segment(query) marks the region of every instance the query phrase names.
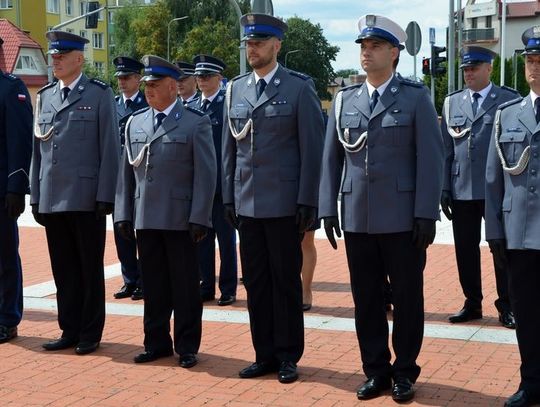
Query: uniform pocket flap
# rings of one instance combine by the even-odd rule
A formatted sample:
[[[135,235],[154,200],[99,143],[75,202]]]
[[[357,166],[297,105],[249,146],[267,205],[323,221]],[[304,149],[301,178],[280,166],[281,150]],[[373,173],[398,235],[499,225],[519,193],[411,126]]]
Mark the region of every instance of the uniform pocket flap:
[[[247,119],[248,117],[248,108],[246,107],[234,107],[230,109],[229,116],[232,119]]]
[[[140,143],[145,143],[147,138],[146,135],[140,134],[135,134],[137,135],[132,135],[130,136],[130,140],[131,142]]]
[[[361,120],[360,116],[350,116],[342,115],[341,118],[341,127],[344,128],[358,128],[360,125]]]
[[[448,120],[447,125],[450,127],[464,127],[465,124],[467,119],[466,117],[453,117]]]
[[[410,115],[405,113],[395,113],[393,114],[389,114],[385,115],[382,119],[381,126],[384,127],[408,126],[410,126],[412,122],[412,119]]]
[[[78,173],[79,177],[88,178],[96,178],[97,176],[97,169],[90,167],[79,167],[78,169]]]
[[[44,114],[40,114],[38,122],[40,124],[48,124],[52,123],[54,116],[54,114],[52,113],[42,113]]]
[[[162,137],[162,142],[165,143],[186,143],[187,141],[187,136],[184,134],[176,134],[174,135],[166,135]]]
[[[189,189],[178,187],[171,189],[171,198],[175,199],[190,200],[192,199],[192,191]]]
[[[509,132],[505,133],[502,133],[499,138],[499,142],[504,143],[523,142],[526,136],[526,132]]]
[[[96,120],[96,116],[95,112],[91,111],[71,111],[69,115],[69,119],[71,120],[80,121],[94,121]]]
[[[413,178],[407,177],[398,177],[397,180],[397,190],[400,191],[414,191],[415,189],[415,181]]]
[[[345,193],[349,193],[352,192],[352,180],[351,178],[347,178],[345,179],[344,179],[341,190],[341,192]]]
[[[265,107],[265,117],[287,116],[290,116],[292,113],[292,106],[290,105],[270,105]]]

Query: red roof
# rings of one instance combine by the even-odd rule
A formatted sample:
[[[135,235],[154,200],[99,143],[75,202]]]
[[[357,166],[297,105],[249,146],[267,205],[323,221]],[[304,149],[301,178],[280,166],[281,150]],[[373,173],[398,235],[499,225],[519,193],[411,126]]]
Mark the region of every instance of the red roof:
[[[41,49],[41,46],[27,34],[9,21],[5,19],[0,19],[0,39],[4,41],[0,49],[0,69],[5,72],[12,72],[18,57],[20,48],[34,48]]]
[[[538,14],[540,14],[540,1],[530,1],[526,2],[507,3],[507,18],[529,17],[533,17]]]

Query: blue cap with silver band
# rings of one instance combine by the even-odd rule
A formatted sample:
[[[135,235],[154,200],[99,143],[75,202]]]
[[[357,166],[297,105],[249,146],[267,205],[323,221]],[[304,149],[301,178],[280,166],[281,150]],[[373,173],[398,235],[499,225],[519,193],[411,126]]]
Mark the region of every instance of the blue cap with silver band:
[[[89,42],[89,40],[74,34],[62,31],[53,30],[46,33],[46,37],[49,42],[49,48],[48,53],[53,55],[67,53],[75,50],[80,51],[84,51],[85,44]]]
[[[523,51],[522,55],[536,55],[540,54],[540,26],[533,26],[523,32],[522,37],[522,41],[525,46],[525,50]]]
[[[407,34],[405,32],[398,24],[386,17],[378,15],[369,14],[361,17],[358,22],[359,34],[355,42],[360,43],[365,39],[370,39],[374,38],[381,39],[402,50],[404,47],[401,43],[405,42],[407,38]]]
[[[138,61],[132,58],[124,56],[119,56],[113,59],[113,64],[115,65],[116,69],[114,76],[119,77],[124,76],[128,76],[134,74],[140,74],[142,69],[144,68],[144,65]]]
[[[195,70],[194,75],[199,76],[221,74],[226,67],[226,65],[223,61],[218,58],[209,55],[205,55],[201,54],[194,57],[193,62],[195,65]]]
[[[256,40],[263,40],[275,37],[281,40],[283,38],[284,34],[288,27],[286,23],[279,19],[270,15],[257,13],[250,13],[242,16],[240,22],[244,30],[244,36],[241,40],[247,40],[251,39]]]
[[[144,75],[140,80],[145,82],[150,81],[163,79],[165,77],[171,77],[177,81],[182,75],[182,70],[175,65],[160,57],[152,55],[144,55],[141,60],[144,66]]]
[[[461,53],[462,62],[459,68],[464,68],[468,66],[472,66],[477,65],[483,63],[491,63],[497,54],[493,51],[482,47],[474,46],[468,46],[462,48],[460,53]]]
[[[195,65],[187,62],[181,61],[177,61],[173,63],[177,66],[177,67],[181,69],[183,74],[182,75],[181,79],[191,76],[193,76],[195,72]]]

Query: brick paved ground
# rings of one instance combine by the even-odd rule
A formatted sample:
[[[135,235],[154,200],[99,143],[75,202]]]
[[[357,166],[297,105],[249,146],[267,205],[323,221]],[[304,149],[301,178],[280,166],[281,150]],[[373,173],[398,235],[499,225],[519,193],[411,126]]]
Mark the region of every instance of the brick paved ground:
[[[145,365],[133,365],[132,358],[142,350],[142,302],[113,299],[112,293],[122,285],[120,276],[107,279],[108,314],[102,345],[95,354],[77,357],[72,351],[44,352],[40,344],[59,335],[54,307],[54,294],[46,292],[42,298],[31,298],[32,286],[52,280],[43,228],[21,227],[21,253],[24,269],[27,308],[16,340],[0,346],[0,398],[3,406],[312,406],[396,405],[388,395],[362,404],[356,399],[355,390],[364,380],[359,359],[358,345],[352,328],[353,306],[349,288],[343,241],[339,243],[339,251],[333,251],[325,240],[316,239],[319,256],[314,282],[314,306],[306,316],[306,349],[299,366],[301,377],[295,384],[282,385],[271,375],[260,379],[240,380],[236,372],[253,361],[254,356],[245,312],[246,298],[244,288],[239,286],[238,301],[231,307],[206,306],[200,362],[195,368],[187,370],[178,367],[176,358],[167,358]],[[454,339],[461,328],[446,323],[448,315],[460,309],[463,301],[455,267],[453,246],[437,244],[429,249],[425,277],[426,323],[435,334],[427,334],[419,360],[422,372],[417,384],[417,396],[412,404],[436,406],[501,405],[506,397],[514,392],[519,382],[519,355],[511,332],[499,326],[493,302],[495,297],[493,270],[487,247],[482,249],[484,293],[484,320],[462,325],[476,332],[490,332],[490,340],[466,340]],[[108,232],[106,266],[117,263],[112,235]]]

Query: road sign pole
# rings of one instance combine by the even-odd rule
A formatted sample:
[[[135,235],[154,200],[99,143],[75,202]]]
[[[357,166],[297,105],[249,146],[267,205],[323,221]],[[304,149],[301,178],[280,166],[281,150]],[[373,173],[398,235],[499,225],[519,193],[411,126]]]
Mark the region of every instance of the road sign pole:
[[[435,82],[433,72],[431,75],[431,87],[430,85],[432,103],[435,104]],[[429,29],[429,42],[432,47],[435,43],[435,28],[431,27]],[[435,62],[431,59],[430,63],[432,64]]]

